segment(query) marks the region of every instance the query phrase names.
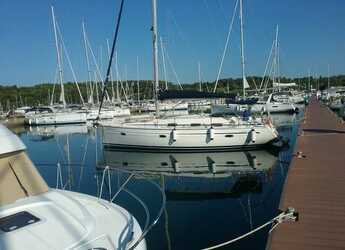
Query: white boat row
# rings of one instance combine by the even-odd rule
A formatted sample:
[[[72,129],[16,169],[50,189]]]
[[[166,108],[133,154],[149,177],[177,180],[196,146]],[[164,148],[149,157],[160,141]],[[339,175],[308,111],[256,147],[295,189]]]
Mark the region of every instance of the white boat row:
[[[41,108],[37,110],[28,110],[25,114],[25,123],[30,126],[37,125],[50,125],[73,124],[77,124],[84,123],[95,120],[99,117],[100,120],[108,119],[112,119],[115,117],[129,116],[131,111],[127,108],[117,107],[116,106],[110,108],[102,109],[100,113],[97,108],[73,109],[65,109],[59,110],[49,107],[45,108]]]

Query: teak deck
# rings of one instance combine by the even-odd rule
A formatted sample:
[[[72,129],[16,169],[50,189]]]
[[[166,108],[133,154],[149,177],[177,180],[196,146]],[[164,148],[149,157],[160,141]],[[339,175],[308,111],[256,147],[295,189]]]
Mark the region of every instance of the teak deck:
[[[280,208],[284,210],[288,207],[294,207],[299,213],[299,222],[285,222],[278,226],[269,238],[267,245],[267,249],[274,250],[306,250],[345,249],[345,126],[342,122],[334,113],[314,99],[307,108],[304,121],[301,125],[298,138],[296,143],[294,155],[285,184],[280,204]]]

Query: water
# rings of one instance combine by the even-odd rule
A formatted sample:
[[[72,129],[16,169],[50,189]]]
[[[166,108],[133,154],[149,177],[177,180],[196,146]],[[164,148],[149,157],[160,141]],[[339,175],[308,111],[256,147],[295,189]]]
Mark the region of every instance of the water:
[[[83,126],[64,126],[62,127],[41,127],[29,129],[21,132],[20,137],[27,146],[29,155],[50,187],[56,187],[57,182],[66,189],[80,192],[96,196],[99,194],[103,167],[107,165],[127,170],[135,171],[142,174],[145,178],[135,178],[129,182],[128,188],[144,200],[150,210],[152,218],[157,214],[161,204],[160,192],[144,179],[147,178],[159,184],[165,191],[167,199],[166,207],[161,218],[157,224],[146,237],[149,250],[174,249],[199,249],[218,244],[236,237],[262,224],[276,215],[283,186],[291,157],[292,147],[280,152],[258,151],[218,153],[203,153],[183,154],[126,152],[122,151],[107,151],[102,148],[100,130]],[[304,114],[300,114],[294,117],[290,115],[276,115],[273,120],[283,126],[278,129],[281,135],[291,138],[290,145],[294,145],[297,133],[298,121]],[[269,228],[236,243],[221,249],[265,249]],[[144,225],[145,214],[139,204],[124,193],[120,193],[115,202],[126,208]],[[128,175],[113,169],[111,173],[111,188],[113,194]],[[109,184],[106,177],[106,184],[103,189],[103,198],[109,198]],[[62,179],[57,178],[60,170]],[[59,161],[60,168],[56,167]]]

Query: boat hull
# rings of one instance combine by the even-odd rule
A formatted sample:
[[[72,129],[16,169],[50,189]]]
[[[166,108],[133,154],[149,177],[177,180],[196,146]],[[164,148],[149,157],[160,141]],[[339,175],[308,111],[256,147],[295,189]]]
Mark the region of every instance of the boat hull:
[[[262,147],[268,144],[277,138],[276,130],[267,125],[256,127],[254,132],[252,127],[248,126],[244,126],[229,128],[214,128],[213,134],[211,139],[210,132],[210,128],[207,127],[201,128],[136,128],[117,126],[102,126],[103,140],[103,144],[105,148],[112,148],[135,149],[147,151],[167,151],[171,152],[176,151],[192,152],[199,151],[217,151],[240,150],[245,148],[250,149]],[[255,132],[255,139],[252,138]]]

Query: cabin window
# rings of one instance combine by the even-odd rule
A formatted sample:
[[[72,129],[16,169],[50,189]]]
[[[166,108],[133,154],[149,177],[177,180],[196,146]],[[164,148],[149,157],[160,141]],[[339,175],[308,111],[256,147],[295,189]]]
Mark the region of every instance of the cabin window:
[[[236,163],[233,161],[227,161],[226,163],[230,165],[234,165]]]
[[[125,136],[126,134],[127,133],[121,132],[121,135]]]
[[[160,138],[166,138],[168,136],[164,135],[159,135]]]
[[[211,126],[217,127],[221,127],[224,125],[221,123],[212,123]]]
[[[161,166],[168,166],[168,163],[166,162],[161,162]]]
[[[0,218],[0,230],[6,233],[11,232],[29,225],[36,223],[40,221],[40,219],[28,212],[24,211],[15,214]]]
[[[124,166],[128,166],[128,162],[123,162],[122,165]]]
[[[178,125],[175,123],[168,123],[167,126],[171,126],[174,127]]]
[[[201,126],[201,124],[199,123],[191,123],[190,125],[193,127],[197,126]]]
[[[235,136],[231,134],[230,134],[225,135],[226,138],[230,138]]]

